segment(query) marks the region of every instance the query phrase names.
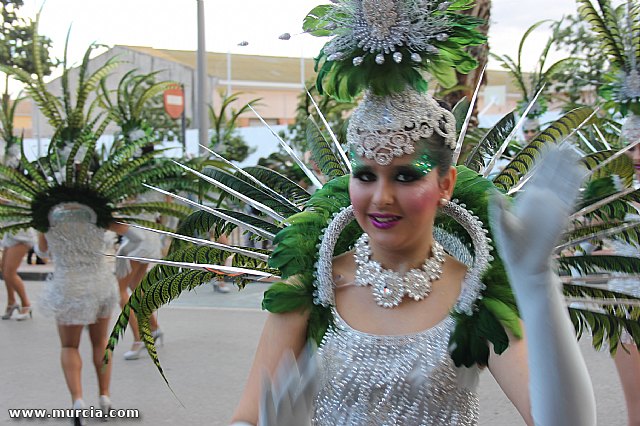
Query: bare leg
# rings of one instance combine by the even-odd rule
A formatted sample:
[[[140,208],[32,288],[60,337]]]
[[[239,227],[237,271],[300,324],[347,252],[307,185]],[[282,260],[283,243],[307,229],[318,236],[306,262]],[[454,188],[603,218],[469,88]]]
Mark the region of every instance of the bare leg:
[[[625,397],[628,416],[628,426],[640,426],[640,355],[637,347],[632,344],[624,345],[629,352],[628,354],[621,346],[617,351],[614,360],[621,382]]]
[[[4,278],[8,296],[8,305],[15,304],[15,292],[17,292],[21,302],[21,313],[26,312],[28,307],[30,307],[30,302],[25,289],[24,283],[17,272],[19,266],[22,260],[29,250],[29,246],[21,243],[4,249],[2,265],[3,278]]]
[[[3,253],[1,269],[3,273],[3,278],[7,292],[7,308],[16,304],[15,291],[11,285],[10,286],[10,281],[6,279],[6,273],[4,272],[6,269],[5,265],[6,259],[6,254],[9,249],[5,248]]]
[[[134,272],[133,269],[129,274],[124,277],[118,279],[118,283],[120,295],[120,305],[122,309],[125,305],[129,299],[128,287],[129,288],[128,284]],[[129,324],[132,330],[134,341],[135,342],[140,340],[137,321],[135,315],[131,310],[129,320]],[[133,267],[133,261],[132,264]]]
[[[107,335],[109,324],[109,318],[99,318],[95,324],[89,325],[89,331],[93,353],[93,361],[98,381],[99,395],[103,395],[110,396],[110,386],[111,370],[113,363],[111,362],[103,365],[103,358],[107,342]]]
[[[82,389],[81,378],[82,360],[78,349],[80,341],[81,334],[83,327],[82,325],[64,325],[58,324],[58,328],[61,344],[61,363],[66,382],[72,398],[72,402],[82,398]]]

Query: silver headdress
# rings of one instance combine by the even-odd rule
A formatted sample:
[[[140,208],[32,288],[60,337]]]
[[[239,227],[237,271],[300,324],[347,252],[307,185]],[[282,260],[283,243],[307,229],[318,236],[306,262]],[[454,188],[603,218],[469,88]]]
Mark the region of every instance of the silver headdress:
[[[640,116],[635,114],[630,114],[626,118],[621,130],[621,134],[620,136],[623,143],[627,145],[640,140]]]
[[[347,137],[350,147],[358,156],[372,160],[381,165],[389,165],[394,157],[398,157],[416,152],[415,145],[422,138],[428,138],[436,134],[444,139],[444,143],[452,149],[456,146],[456,130],[455,119],[452,113],[439,105],[437,101],[427,94],[422,94],[408,88],[404,92],[383,96],[377,96],[367,92],[363,100],[351,117],[347,133]]]
[[[325,51],[330,61],[344,59],[360,48],[365,53],[375,54],[375,62],[381,66],[385,61],[385,55],[391,55],[396,64],[404,60],[400,49],[407,46],[412,53],[409,58],[415,62],[422,62],[422,57],[418,52],[427,52],[431,54],[437,54],[439,50],[436,45],[449,39],[452,20],[444,11],[450,6],[450,2],[429,0],[402,2],[391,0],[342,0],[337,6],[329,19],[346,31],[326,44]],[[355,56],[352,60],[355,66],[361,65],[364,60],[363,56]]]

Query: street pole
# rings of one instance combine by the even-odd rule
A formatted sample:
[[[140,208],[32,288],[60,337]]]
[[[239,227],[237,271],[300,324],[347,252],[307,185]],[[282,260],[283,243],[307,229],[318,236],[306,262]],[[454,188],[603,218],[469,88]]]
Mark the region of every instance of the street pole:
[[[208,146],[208,127],[207,110],[206,106],[208,95],[206,65],[205,38],[205,30],[204,7],[203,0],[197,0],[197,27],[198,35],[196,81],[197,79],[196,90],[196,103],[198,122],[198,141],[201,146]],[[199,147],[199,152],[203,150]]]
[[[182,158],[184,158],[186,154],[186,107],[187,106],[183,107],[181,117],[180,116],[181,122],[181,133],[180,137],[182,144]],[[183,83],[180,84],[180,85],[183,95],[183,106],[184,104],[186,98],[184,94],[185,92],[185,88]]]

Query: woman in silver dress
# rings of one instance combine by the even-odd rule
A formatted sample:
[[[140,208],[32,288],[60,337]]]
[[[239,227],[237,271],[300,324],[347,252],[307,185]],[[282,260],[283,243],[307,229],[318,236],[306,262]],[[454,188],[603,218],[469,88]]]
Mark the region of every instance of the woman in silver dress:
[[[350,119],[348,136],[353,168],[348,189],[352,206],[335,216],[325,231],[320,248],[316,276],[316,303],[329,307],[332,320],[319,346],[319,391],[313,396],[312,425],[402,424],[407,425],[476,425],[478,420],[477,380],[483,365],[454,365],[450,338],[463,318],[455,314],[472,312],[483,288],[480,277],[489,260],[486,237],[474,218],[451,200],[456,182],[456,169],[450,165],[456,138],[453,115],[428,96],[409,90],[382,98],[368,93]],[[512,211],[496,200],[493,212],[493,230],[524,321],[525,334],[513,335],[520,327],[508,328],[508,348],[502,351],[488,345],[488,368],[527,424],[595,424],[595,405],[590,381],[555,277],[548,260],[581,182],[581,172],[568,152],[557,153],[542,162],[539,172]],[[306,341],[312,314],[308,309],[269,314],[261,337],[246,388],[231,421],[238,425],[258,424],[263,372],[274,373],[281,357],[289,351],[300,354]],[[445,213],[468,225],[476,260],[471,268],[445,252],[434,235],[436,214]],[[333,258],[337,238],[353,217],[364,232],[353,249]],[[290,286],[299,286],[298,276],[287,279]]]
[[[82,361],[79,350],[82,329],[88,328],[93,354],[92,358],[98,382],[99,405],[105,414],[111,408],[110,393],[111,363],[103,365],[104,349],[107,343],[108,330],[111,314],[118,301],[118,290],[112,268],[106,261],[104,254],[106,250],[105,229],[97,225],[97,215],[91,207],[75,202],[57,204],[48,215],[50,227],[46,233],[39,233],[37,251],[41,256],[50,258],[55,269],[52,277],[46,282],[39,305],[43,312],[55,318],[61,345],[61,364],[74,409],[85,409],[81,377]],[[128,237],[131,245],[137,245],[141,240],[133,229],[129,230],[129,226],[112,223],[108,229]],[[75,417],[76,424],[84,424],[84,418]]]

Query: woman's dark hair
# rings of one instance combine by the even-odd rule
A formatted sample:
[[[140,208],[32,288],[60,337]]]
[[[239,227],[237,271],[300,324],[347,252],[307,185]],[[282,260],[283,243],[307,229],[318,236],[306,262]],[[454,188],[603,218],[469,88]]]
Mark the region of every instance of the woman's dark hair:
[[[443,137],[435,133],[429,139],[421,139],[419,142],[433,159],[437,165],[438,169],[438,175],[443,178],[447,173],[452,164],[453,156],[453,151],[450,147],[446,145]],[[444,101],[436,99],[440,107],[451,112],[449,104]]]

